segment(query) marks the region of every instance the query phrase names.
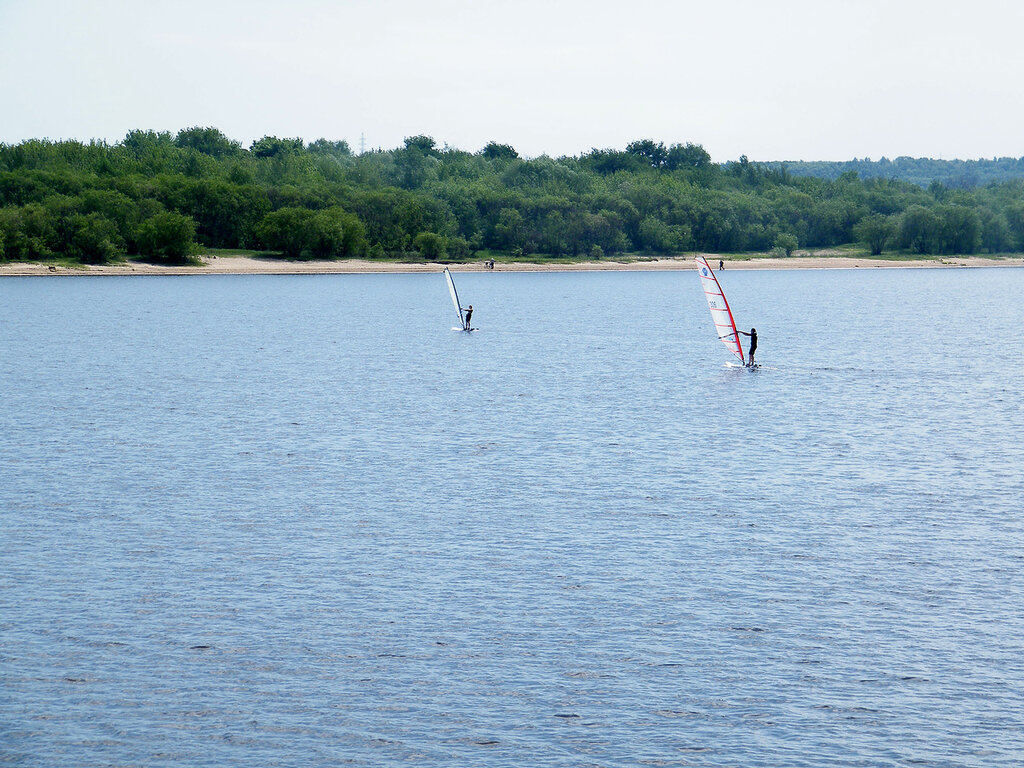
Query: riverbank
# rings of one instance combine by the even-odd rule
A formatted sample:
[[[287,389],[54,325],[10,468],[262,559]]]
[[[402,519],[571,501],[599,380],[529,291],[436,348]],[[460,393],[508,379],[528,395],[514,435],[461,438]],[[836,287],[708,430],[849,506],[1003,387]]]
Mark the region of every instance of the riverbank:
[[[43,263],[18,263],[0,264],[0,276],[121,275],[283,274],[331,274],[439,272],[445,264],[437,262],[394,262],[358,259],[326,261],[292,261],[281,259],[244,256],[201,256],[202,265],[173,266],[131,261],[107,265],[59,266]],[[894,259],[812,255],[785,258],[753,257],[740,258],[705,254],[714,267],[721,258],[727,269],[810,269],[988,267],[1024,267],[1024,257],[947,257],[924,259]],[[693,255],[675,257],[571,262],[495,262],[493,271],[517,272],[560,271],[666,271],[694,269]],[[451,264],[452,269],[462,272],[489,271],[484,261]]]

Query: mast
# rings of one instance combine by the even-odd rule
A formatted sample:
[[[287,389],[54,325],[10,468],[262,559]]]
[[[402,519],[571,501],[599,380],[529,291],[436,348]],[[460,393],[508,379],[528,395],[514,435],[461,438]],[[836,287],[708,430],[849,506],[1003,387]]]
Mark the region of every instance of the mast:
[[[445,267],[444,272],[452,300],[460,319],[460,325],[465,327],[465,322],[462,308],[458,296],[454,281],[447,267]]]
[[[746,364],[742,346],[736,326],[734,318],[723,291],[712,269],[703,256],[699,256],[695,258],[698,266],[698,272],[718,337],[725,345],[742,363]]]

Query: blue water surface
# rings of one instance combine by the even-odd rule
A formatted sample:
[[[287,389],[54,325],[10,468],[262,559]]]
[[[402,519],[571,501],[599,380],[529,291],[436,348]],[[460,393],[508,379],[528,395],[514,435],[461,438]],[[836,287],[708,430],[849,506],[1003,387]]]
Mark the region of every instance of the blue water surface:
[[[474,303],[477,334],[461,333],[441,274],[385,275],[5,278],[0,283],[0,764],[82,766],[1018,766],[1024,754],[1024,550],[1023,269],[725,271],[719,275],[742,328],[758,326],[760,371],[739,370],[716,338],[695,272],[455,274],[464,303]]]

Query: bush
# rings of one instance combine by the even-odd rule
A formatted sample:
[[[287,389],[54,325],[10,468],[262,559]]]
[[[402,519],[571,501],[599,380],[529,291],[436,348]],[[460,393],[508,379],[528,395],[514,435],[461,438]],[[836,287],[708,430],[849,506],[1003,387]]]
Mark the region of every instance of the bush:
[[[786,257],[791,257],[793,252],[798,246],[798,241],[795,235],[788,233],[781,233],[776,237],[774,245],[776,249],[781,249]]]
[[[464,259],[469,257],[470,253],[470,245],[468,241],[461,237],[453,237],[447,239],[446,246],[447,253],[451,258],[458,259]]]
[[[0,233],[4,238],[5,258],[12,260],[31,260],[53,258],[55,250],[66,250],[69,233],[59,234],[48,211],[41,204],[30,204],[19,208],[14,206],[0,208]]]
[[[871,255],[877,256],[882,254],[885,246],[895,234],[896,228],[892,221],[886,216],[879,214],[871,214],[860,221],[853,227],[853,233],[855,237],[869,248]]]
[[[139,252],[143,256],[164,260],[174,263],[185,263],[196,248],[195,241],[196,225],[191,217],[173,212],[161,212],[144,221],[136,230],[135,237]]]
[[[70,220],[71,232],[67,248],[67,255],[88,264],[103,264],[123,254],[116,225],[98,213],[91,213],[86,215],[76,215]]]
[[[310,221],[311,247],[315,255],[321,258],[328,258],[360,255],[366,252],[366,240],[365,227],[358,217],[338,207],[333,207],[317,212]]]
[[[286,207],[266,214],[256,228],[256,235],[264,246],[272,250],[278,250],[287,258],[299,258],[304,250],[312,248],[315,243],[314,228],[312,224],[315,212],[304,208]]]
[[[414,248],[425,258],[429,260],[434,260],[442,258],[446,255],[446,243],[444,237],[432,232],[422,232],[414,238],[413,243]]]

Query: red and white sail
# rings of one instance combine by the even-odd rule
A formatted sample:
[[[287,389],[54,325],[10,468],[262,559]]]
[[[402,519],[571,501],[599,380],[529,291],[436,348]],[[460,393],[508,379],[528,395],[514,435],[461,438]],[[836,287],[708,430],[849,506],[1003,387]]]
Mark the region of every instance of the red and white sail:
[[[718,337],[725,345],[741,362],[745,364],[744,354],[733,315],[725,296],[714,272],[703,256],[697,256],[696,260],[702,285]]]

